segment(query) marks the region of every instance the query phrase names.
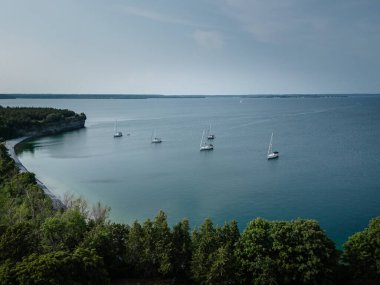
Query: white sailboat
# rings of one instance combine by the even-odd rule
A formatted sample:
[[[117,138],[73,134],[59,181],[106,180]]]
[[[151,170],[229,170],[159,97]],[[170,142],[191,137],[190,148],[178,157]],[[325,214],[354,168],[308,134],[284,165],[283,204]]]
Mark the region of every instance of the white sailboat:
[[[114,135],[112,136],[117,137],[122,137],[123,133],[122,135],[122,132],[117,130],[117,121],[116,119],[114,130]]]
[[[152,134],[151,139],[151,143],[160,143],[162,142],[161,138],[157,137],[156,134],[156,130],[154,130],[154,132]]]
[[[273,151],[272,149],[273,133],[274,132],[272,132],[270,141],[268,149],[267,157],[268,161],[270,159],[275,159],[279,157],[279,152],[277,151]]]
[[[215,135],[211,133],[211,124],[210,124],[207,137],[208,140],[212,140],[215,139]]]
[[[203,130],[202,136],[200,144],[200,151],[213,150],[214,147],[213,144],[209,144],[205,142],[204,141],[205,130]]]

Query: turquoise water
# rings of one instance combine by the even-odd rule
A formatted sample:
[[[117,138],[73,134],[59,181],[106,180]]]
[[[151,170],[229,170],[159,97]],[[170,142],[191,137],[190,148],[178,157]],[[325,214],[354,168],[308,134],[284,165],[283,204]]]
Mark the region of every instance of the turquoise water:
[[[161,209],[167,213],[172,224],[184,217],[189,218],[192,226],[196,226],[209,216],[217,225],[236,218],[242,230],[252,218],[282,219],[309,218],[318,220],[329,236],[340,246],[349,235],[366,227],[370,218],[380,215],[380,97],[347,97],[349,98],[245,99],[241,102],[238,98],[119,100],[45,100],[34,99],[1,100],[0,104],[16,106],[51,106],[85,112],[88,118],[85,129],[59,135],[41,138],[25,144],[24,151],[19,154],[21,162],[39,177],[51,190],[59,195],[69,192],[84,196],[91,202],[101,201],[112,208],[111,217],[115,222],[129,222],[151,218]],[[211,123],[216,137],[213,152],[200,152],[199,147],[202,131]],[[267,162],[266,154],[270,136],[274,132],[274,149],[280,151],[280,159]],[[163,144],[151,144],[150,139],[154,128],[163,140]],[[124,134],[123,138],[113,138],[115,119]]]

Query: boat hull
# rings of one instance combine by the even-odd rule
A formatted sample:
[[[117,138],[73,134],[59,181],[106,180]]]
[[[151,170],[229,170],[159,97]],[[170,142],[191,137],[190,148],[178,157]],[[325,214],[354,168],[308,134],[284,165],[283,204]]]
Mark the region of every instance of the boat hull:
[[[271,159],[275,159],[279,158],[279,153],[277,152],[273,152],[275,153],[271,153],[267,155],[267,159],[270,160]]]
[[[206,145],[201,147],[200,146],[200,151],[209,151],[214,149],[215,148],[211,145]]]
[[[163,141],[160,139],[156,138],[151,141],[153,143],[160,143]]]

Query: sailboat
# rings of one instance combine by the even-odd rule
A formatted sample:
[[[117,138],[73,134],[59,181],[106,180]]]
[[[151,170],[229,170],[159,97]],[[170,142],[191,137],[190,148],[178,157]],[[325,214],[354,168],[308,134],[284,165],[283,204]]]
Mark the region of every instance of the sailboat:
[[[272,132],[270,141],[268,149],[267,157],[268,161],[270,159],[275,159],[279,157],[279,152],[277,151],[273,151],[272,149],[273,133],[274,132]]]
[[[162,142],[161,138],[157,137],[156,134],[156,130],[154,130],[154,132],[152,134],[151,139],[151,143],[160,143]]]
[[[211,133],[211,124],[210,124],[207,137],[208,140],[212,140],[215,139],[215,135]]]
[[[122,137],[123,136],[122,132],[118,131],[117,128],[117,121],[115,122],[114,135],[112,136],[117,137]]]
[[[214,147],[213,144],[208,144],[205,142],[204,141],[205,130],[203,130],[202,136],[200,144],[200,151],[213,150]]]

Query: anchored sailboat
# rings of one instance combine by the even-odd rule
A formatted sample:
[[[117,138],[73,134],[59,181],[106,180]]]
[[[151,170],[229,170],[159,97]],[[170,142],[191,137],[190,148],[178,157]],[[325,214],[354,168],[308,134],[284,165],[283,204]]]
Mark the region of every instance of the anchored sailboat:
[[[210,124],[207,137],[208,140],[212,140],[215,139],[215,135],[211,133],[211,124]]]
[[[161,138],[157,137],[156,134],[156,130],[154,130],[154,132],[152,134],[151,139],[151,143],[160,143],[162,142]]]
[[[267,157],[268,161],[270,159],[275,159],[279,157],[279,152],[277,151],[273,151],[272,149],[273,133],[274,132],[272,132],[270,141],[268,149]]]
[[[122,135],[122,132],[117,130],[117,119],[115,122],[114,133],[114,135],[112,136],[117,137],[122,137],[123,133]]]
[[[202,136],[200,144],[200,151],[213,150],[214,147],[213,144],[209,144],[205,142],[204,141],[205,130],[203,130]]]

